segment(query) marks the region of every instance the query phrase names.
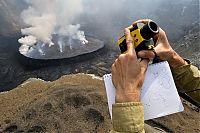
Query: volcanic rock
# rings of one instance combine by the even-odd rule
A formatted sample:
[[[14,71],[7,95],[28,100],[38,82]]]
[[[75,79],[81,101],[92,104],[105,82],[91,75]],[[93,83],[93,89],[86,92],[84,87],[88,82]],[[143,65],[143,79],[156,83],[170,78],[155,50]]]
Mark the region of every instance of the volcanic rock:
[[[63,133],[67,132],[90,133],[95,133],[93,132],[102,133],[109,132],[112,128],[112,126],[109,114],[107,102],[103,80],[99,77],[92,75],[81,74],[72,75],[64,76],[57,80],[52,82],[46,82],[42,80],[36,79],[30,79],[25,82],[14,89],[8,92],[4,92],[0,94],[0,132],[4,133],[9,132],[59,132]],[[168,116],[147,121],[149,124],[154,126],[159,127],[169,132],[196,133],[200,131],[199,123],[200,117],[199,112],[197,112],[192,108],[185,104],[184,103],[185,108],[184,112],[179,113]]]
[[[11,91],[0,94],[0,106],[1,110],[0,117],[1,117],[0,122],[1,127],[0,128],[2,132],[16,132],[20,130],[26,132],[89,132],[108,132],[111,128],[111,122],[109,116],[105,94],[105,91],[102,80],[100,78],[93,76],[88,76],[83,74],[74,75],[64,76],[58,80],[53,82],[45,82],[41,80],[31,79],[19,86],[15,89]]]
[[[183,57],[188,59],[195,65],[200,69],[200,22],[197,21],[195,22],[187,29],[185,30],[187,31],[185,35],[186,36],[184,36],[177,42],[173,44],[173,46],[175,50],[176,51]]]

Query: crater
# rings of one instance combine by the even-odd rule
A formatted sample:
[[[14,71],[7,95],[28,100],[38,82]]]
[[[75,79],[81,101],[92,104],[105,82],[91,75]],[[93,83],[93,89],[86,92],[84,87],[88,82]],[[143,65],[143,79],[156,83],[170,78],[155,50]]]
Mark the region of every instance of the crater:
[[[104,46],[104,45],[103,41],[99,40],[94,37],[90,36],[86,36],[86,38],[88,41],[88,43],[82,44],[79,40],[75,40],[68,38],[70,37],[61,36],[54,34],[52,40],[54,43],[54,45],[50,46],[48,44],[44,44],[40,42],[34,45],[29,47],[25,46],[22,45],[19,49],[19,52],[26,57],[34,59],[46,60],[57,59],[62,59],[74,57],[81,55],[88,54],[86,53],[91,53],[103,48]]]

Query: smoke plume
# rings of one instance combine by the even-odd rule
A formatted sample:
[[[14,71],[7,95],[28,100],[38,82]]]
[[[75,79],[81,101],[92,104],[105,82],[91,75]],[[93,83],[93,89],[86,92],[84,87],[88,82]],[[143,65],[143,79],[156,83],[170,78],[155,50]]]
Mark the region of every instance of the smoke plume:
[[[47,45],[51,46],[55,44],[52,41],[52,34],[56,34],[64,36],[68,36],[69,38],[74,39],[81,40],[79,41],[83,44],[87,43],[87,41],[85,37],[84,32],[80,30],[80,24],[72,24],[75,18],[77,18],[83,11],[83,7],[82,0],[72,0],[74,1],[68,0],[35,0],[29,1],[31,0],[25,0],[25,2],[30,6],[22,12],[21,15],[22,18],[27,27],[28,28],[21,29],[21,33],[26,36],[18,40],[22,45],[20,49],[20,52],[26,54],[30,48],[37,44]]]
[[[179,1],[171,0],[153,0],[115,0],[117,1],[109,0],[102,0],[100,1],[90,0],[33,0],[26,0],[26,3],[30,6],[25,10],[23,11],[21,15],[25,23],[28,28],[21,29],[22,33],[25,36],[18,41],[28,48],[30,45],[34,45],[38,42],[41,42],[49,45],[49,46],[53,45],[52,38],[52,34],[57,34],[63,36],[70,36],[70,39],[77,39],[84,44],[87,43],[84,32],[87,34],[95,36],[105,41],[111,41],[112,47],[118,47],[115,45],[113,45],[117,40],[123,33],[123,29],[131,24],[133,21],[144,18],[149,18],[157,22],[159,26],[163,28],[167,33],[170,40],[176,41],[185,34],[185,29],[190,26],[195,22],[199,21],[199,0],[177,0]],[[62,47],[62,36],[58,44],[60,47],[60,51],[63,52]],[[74,47],[69,42],[70,48]]]

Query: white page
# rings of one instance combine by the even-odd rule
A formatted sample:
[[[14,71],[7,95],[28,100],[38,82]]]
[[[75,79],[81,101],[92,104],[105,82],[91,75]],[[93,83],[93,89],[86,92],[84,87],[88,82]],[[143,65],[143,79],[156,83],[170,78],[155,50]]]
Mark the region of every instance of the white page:
[[[165,61],[160,63],[154,64],[149,65],[146,72],[144,83],[142,87],[141,94],[141,102],[143,103],[144,107],[144,119],[147,120],[175,113],[180,112],[184,110],[184,108],[182,104],[175,85],[170,68],[168,62]],[[115,102],[115,88],[112,82],[112,78],[111,74],[106,74],[108,75],[104,75],[104,81],[106,89],[107,96],[110,114],[112,119],[112,106]]]

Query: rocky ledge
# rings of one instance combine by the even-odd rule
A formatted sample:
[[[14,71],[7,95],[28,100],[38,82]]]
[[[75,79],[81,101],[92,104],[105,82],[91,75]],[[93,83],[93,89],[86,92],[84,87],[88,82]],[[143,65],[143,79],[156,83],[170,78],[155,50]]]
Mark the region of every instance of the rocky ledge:
[[[93,133],[95,132],[102,133],[110,131],[112,128],[111,122],[108,110],[107,103],[104,86],[102,79],[99,77],[83,74],[78,74],[74,75],[63,76],[57,80],[52,82],[48,82],[38,79],[30,79],[26,81],[20,85],[16,88],[10,91],[0,93],[0,132],[4,133],[9,132],[15,132],[13,133],[22,132],[74,132],[83,133],[81,132]],[[197,112],[187,105],[185,105],[185,111],[183,112],[160,118],[148,121],[146,122],[154,126],[157,126],[162,128],[169,132],[193,133],[200,132],[199,122],[197,122],[200,118],[199,112]]]

